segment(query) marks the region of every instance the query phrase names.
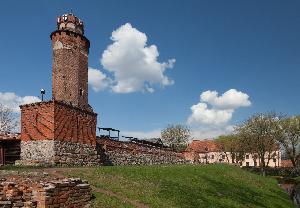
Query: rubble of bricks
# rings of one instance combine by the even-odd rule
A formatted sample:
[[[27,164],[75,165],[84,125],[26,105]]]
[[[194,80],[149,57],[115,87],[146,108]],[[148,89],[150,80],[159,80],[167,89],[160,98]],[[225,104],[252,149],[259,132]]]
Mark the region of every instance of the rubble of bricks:
[[[15,181],[7,179],[1,179],[0,188],[0,207],[5,208],[50,208],[59,207],[72,208],[81,207],[79,208],[89,207],[91,198],[91,190],[90,186],[87,182],[80,179],[73,179],[73,178],[57,180],[50,181],[36,182],[29,185],[25,178],[23,182],[21,178]]]

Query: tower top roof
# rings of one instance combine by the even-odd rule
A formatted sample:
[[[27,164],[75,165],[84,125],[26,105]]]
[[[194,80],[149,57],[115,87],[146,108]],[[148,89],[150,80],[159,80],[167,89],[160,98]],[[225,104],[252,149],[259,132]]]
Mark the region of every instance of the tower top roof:
[[[57,20],[57,29],[60,30],[68,30],[79,34],[82,35],[84,34],[84,25],[82,21],[72,13],[67,13],[69,14],[64,14],[58,17]]]

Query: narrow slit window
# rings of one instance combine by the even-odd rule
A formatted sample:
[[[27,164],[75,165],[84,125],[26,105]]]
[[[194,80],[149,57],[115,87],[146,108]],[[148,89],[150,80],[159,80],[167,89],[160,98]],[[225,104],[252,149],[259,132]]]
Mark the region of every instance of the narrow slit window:
[[[84,90],[82,89],[79,90],[79,95],[82,96],[83,96]]]

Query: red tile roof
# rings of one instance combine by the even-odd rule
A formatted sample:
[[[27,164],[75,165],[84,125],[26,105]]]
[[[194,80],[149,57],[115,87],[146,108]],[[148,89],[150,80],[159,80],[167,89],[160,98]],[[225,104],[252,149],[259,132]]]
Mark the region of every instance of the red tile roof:
[[[217,147],[217,146],[213,140],[193,140],[192,143],[189,144],[186,150],[186,151],[203,152],[215,152],[219,151]]]
[[[0,133],[0,141],[9,140],[20,140],[20,134],[18,133]]]
[[[281,166],[284,167],[293,167],[293,165],[291,161],[292,160],[281,160]]]

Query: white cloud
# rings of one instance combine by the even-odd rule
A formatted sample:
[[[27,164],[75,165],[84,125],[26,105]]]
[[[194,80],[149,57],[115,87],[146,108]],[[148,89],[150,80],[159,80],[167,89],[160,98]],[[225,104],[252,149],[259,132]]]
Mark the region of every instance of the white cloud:
[[[105,89],[108,88],[111,83],[111,79],[110,79],[103,73],[100,70],[89,67],[88,72],[88,82],[92,87],[93,90],[97,92]]]
[[[188,123],[191,124],[211,124],[218,125],[226,123],[232,118],[232,115],[234,110],[230,109],[226,110],[215,109],[213,108],[209,109],[206,103],[201,103],[201,102],[197,104],[192,106],[191,108],[192,112],[192,114],[188,119]]]
[[[3,92],[5,93],[0,92],[0,103],[7,107],[11,109],[15,112],[20,112],[19,105],[27,104],[36,102],[40,102],[40,100],[38,97],[32,96],[25,96],[23,97],[19,96],[12,92]]]
[[[175,82],[165,75],[165,70],[168,68],[173,68],[176,59],[171,59],[166,62],[158,62],[159,53],[156,46],[154,45],[147,46],[147,37],[145,33],[143,33],[132,27],[130,23],[127,23],[116,30],[112,32],[111,40],[114,42],[102,53],[101,64],[103,65],[104,69],[111,73],[113,77],[113,81],[111,84],[112,91],[118,93],[129,93],[139,91],[155,92],[153,86],[157,85],[164,86],[172,85]],[[99,80],[94,80],[92,85],[94,90],[98,90],[98,87],[94,87],[95,83],[99,81]],[[99,72],[97,77],[100,77],[100,82],[107,77],[105,76],[99,76]]]
[[[246,94],[242,92],[238,91],[234,89],[230,89],[224,93],[220,96],[218,96],[218,92],[214,91],[206,91],[201,94],[200,99],[203,102],[205,102],[212,105],[213,107],[221,109],[234,109],[240,107],[246,107],[251,105],[251,103],[249,100],[249,96]]]
[[[200,125],[223,126],[227,124],[231,119],[234,112],[237,108],[242,107],[250,106],[251,104],[250,100],[248,95],[242,92],[238,91],[234,89],[230,89],[220,96],[218,96],[218,92],[214,91],[207,91],[203,92],[200,96],[200,102],[197,104],[192,106],[191,109],[192,113],[189,117],[187,123],[193,125],[198,126]]]

